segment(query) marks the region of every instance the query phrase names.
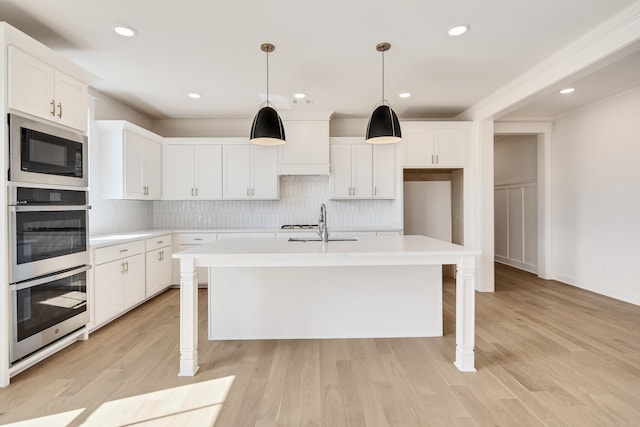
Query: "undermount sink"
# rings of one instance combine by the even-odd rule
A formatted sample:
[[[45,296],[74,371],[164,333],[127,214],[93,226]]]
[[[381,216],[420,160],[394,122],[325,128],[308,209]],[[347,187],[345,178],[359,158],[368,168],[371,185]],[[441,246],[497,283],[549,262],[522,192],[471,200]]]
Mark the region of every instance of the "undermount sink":
[[[322,238],[318,237],[310,237],[302,238],[304,237],[299,238],[291,237],[287,241],[294,242],[320,242]],[[358,239],[354,237],[337,237],[331,238],[331,236],[328,240],[329,242],[338,241],[357,241]]]

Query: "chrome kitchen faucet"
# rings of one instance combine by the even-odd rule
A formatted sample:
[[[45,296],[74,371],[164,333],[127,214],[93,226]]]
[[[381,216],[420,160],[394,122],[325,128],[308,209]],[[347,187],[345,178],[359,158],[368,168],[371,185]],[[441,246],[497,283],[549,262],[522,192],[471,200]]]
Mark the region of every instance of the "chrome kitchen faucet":
[[[318,224],[318,233],[320,237],[323,242],[328,242],[328,233],[327,224],[326,207],[324,203],[322,203],[320,209],[320,214]]]

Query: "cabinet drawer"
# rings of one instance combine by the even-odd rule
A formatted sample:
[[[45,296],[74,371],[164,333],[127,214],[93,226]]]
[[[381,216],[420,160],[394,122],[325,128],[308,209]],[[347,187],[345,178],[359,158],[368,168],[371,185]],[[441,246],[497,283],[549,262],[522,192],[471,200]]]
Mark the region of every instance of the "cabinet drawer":
[[[94,254],[94,264],[97,265],[133,255],[143,253],[145,249],[144,241],[140,240],[141,241],[130,242],[107,247],[95,249]]]
[[[163,247],[170,246],[172,243],[172,238],[170,234],[166,234],[168,235],[164,235],[146,239],[145,246],[147,251],[157,249]]]
[[[180,245],[192,245],[205,244],[205,243],[217,240],[217,233],[187,233],[185,234],[177,234],[177,243]]]

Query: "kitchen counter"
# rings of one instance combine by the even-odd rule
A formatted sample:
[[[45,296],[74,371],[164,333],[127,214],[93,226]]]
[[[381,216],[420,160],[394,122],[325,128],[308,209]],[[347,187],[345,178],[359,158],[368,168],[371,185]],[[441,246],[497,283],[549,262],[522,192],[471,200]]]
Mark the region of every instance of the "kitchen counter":
[[[363,236],[356,241],[292,242],[285,238],[266,239],[248,238],[214,241],[172,255],[180,260],[181,280],[181,301],[180,376],[194,375],[198,369],[197,306],[198,267],[209,267],[209,339],[354,338],[367,337],[442,336],[442,264],[457,264],[456,299],[456,337],[455,364],[460,371],[474,371],[475,261],[480,252],[423,236]]]
[[[91,236],[89,239],[89,245],[94,249],[106,246],[110,246],[115,244],[131,242],[137,240],[155,237],[173,233],[173,230],[151,229],[153,230],[143,230],[135,231],[104,235]]]

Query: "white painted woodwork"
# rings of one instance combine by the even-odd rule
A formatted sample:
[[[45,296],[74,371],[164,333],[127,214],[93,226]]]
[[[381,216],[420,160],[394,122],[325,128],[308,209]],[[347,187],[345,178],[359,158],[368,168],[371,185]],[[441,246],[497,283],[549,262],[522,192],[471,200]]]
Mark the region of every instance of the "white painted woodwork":
[[[92,313],[90,313],[93,328],[100,326],[125,312],[144,300],[146,296],[145,271],[144,240],[134,241],[100,248],[93,250],[92,289]]]
[[[8,107],[20,111],[85,132],[87,131],[88,111],[88,98],[87,85],[56,69],[52,66],[9,44],[8,49],[8,90],[7,103]]]
[[[279,180],[277,172],[277,147],[260,146],[245,144],[223,145],[222,151],[223,157],[223,199],[230,200],[277,200],[279,196]]]
[[[392,266],[410,269],[416,266],[440,266],[444,264],[458,264],[456,299],[456,350],[455,363],[460,371],[474,371],[475,301],[475,258],[481,252],[422,236],[388,236],[384,237],[362,237],[358,241],[321,243],[323,242],[289,242],[285,239],[232,239],[217,241],[195,248],[187,253],[178,253],[173,256],[181,261],[181,291],[180,376],[193,376],[198,369],[198,355],[197,330],[198,320],[197,291],[197,267],[210,267],[210,282],[217,281],[219,271],[229,269],[277,268],[283,270],[310,267],[331,270],[337,267],[360,268],[365,271],[373,266]],[[421,281],[425,286],[441,289],[441,275],[437,273],[436,283]],[[331,307],[345,302],[339,298],[334,298],[326,308],[325,314],[330,317]],[[367,282],[360,282],[360,288],[356,293],[359,297],[367,286]],[[396,288],[389,282],[386,291],[393,293]],[[351,278],[357,283],[358,274],[350,274]],[[357,304],[357,298],[350,300],[348,304]],[[261,292],[272,292],[268,289]],[[407,298],[412,297],[409,291]]]
[[[172,143],[164,145],[163,192],[163,199],[172,200],[222,200],[222,144],[204,144],[200,145]]]
[[[372,147],[373,165],[373,199],[394,199],[396,196],[395,192],[396,186],[396,146],[395,144],[390,144],[386,145],[375,145]]]
[[[106,121],[96,121],[100,131],[100,151],[101,197],[109,199],[156,200],[161,199],[162,191],[162,156],[161,137],[126,121]]]
[[[146,297],[150,297],[168,288],[172,283],[172,239],[170,234],[152,238],[145,241],[146,255],[145,269],[146,273]]]
[[[350,144],[332,143],[330,148],[332,165],[330,179],[331,195],[331,199],[371,199],[373,194],[372,173],[373,168],[372,159],[372,145],[361,143]]]
[[[442,268],[438,265],[426,266],[369,266],[365,268],[348,266],[332,267],[294,266],[283,268],[266,267],[256,268],[211,268],[209,300],[210,319],[209,340],[298,339],[341,338],[422,337],[442,337]]]
[[[284,120],[283,124],[285,129],[286,143],[278,148],[278,175],[329,175],[329,117],[324,120]]]
[[[402,126],[403,168],[464,168],[466,164],[466,149],[468,138],[468,123],[462,122],[452,122],[448,123],[438,122],[402,122]]]

